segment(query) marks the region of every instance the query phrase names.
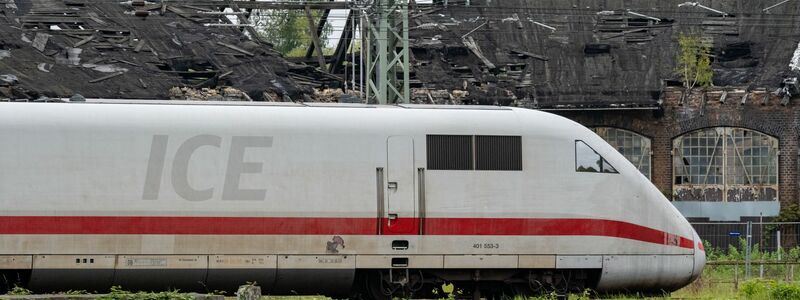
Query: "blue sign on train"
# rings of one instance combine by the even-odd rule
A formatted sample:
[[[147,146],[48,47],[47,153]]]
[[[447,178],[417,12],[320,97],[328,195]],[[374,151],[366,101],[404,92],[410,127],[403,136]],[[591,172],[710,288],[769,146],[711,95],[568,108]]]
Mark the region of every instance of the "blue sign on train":
[[[729,236],[736,237],[741,236],[741,233],[738,231],[730,231],[729,234]]]

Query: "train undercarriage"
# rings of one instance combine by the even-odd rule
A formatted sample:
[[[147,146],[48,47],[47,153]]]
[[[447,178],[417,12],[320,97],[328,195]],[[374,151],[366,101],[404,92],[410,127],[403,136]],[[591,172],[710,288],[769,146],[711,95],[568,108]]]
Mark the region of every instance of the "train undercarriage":
[[[485,269],[471,270],[467,269],[453,270],[432,270],[393,269],[389,270],[359,270],[356,277],[354,289],[358,298],[373,299],[414,298],[446,298],[450,297],[480,299],[499,299],[505,297],[541,295],[547,295],[551,294],[562,295],[573,293],[583,293],[596,287],[601,273],[600,269],[578,270],[501,270]]]
[[[583,293],[596,287],[601,273],[601,269],[545,270],[464,269],[403,269],[373,270],[366,269],[324,274],[297,274],[302,278],[315,279],[304,282],[295,281],[287,285],[284,279],[276,277],[274,282],[260,282],[255,278],[251,279],[263,287],[263,294],[323,294],[337,298],[344,297],[363,299],[422,298],[496,299],[521,295],[564,295],[572,293]],[[7,270],[0,272],[0,294],[4,294],[15,287],[23,287],[37,293],[57,293],[72,290],[83,290],[101,293],[108,291],[111,286],[101,282],[84,281],[80,284],[66,286],[54,277],[49,283],[34,279],[43,274],[34,274],[31,270]],[[134,291],[141,290],[148,291],[160,286],[162,290],[177,289],[187,292],[205,293],[222,290],[233,294],[232,286],[215,286],[205,282],[197,282],[191,285],[178,285],[162,279],[156,271],[150,276],[143,276],[161,282],[139,282],[145,285],[122,285],[123,289]]]

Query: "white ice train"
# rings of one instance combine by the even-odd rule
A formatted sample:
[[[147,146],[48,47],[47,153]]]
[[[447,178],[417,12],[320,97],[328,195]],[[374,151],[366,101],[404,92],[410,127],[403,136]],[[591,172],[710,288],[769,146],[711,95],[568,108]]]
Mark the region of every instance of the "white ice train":
[[[685,286],[700,275],[706,260],[700,239],[688,222],[642,174],[611,146],[584,126],[553,114],[517,108],[465,106],[189,103],[185,102],[92,100],[78,103],[0,103],[0,269],[7,285],[18,281],[37,291],[100,289],[117,284],[129,289],[163,289],[172,287],[197,290],[231,289],[246,281],[256,281],[268,293],[318,293],[382,298],[389,294],[424,295],[443,282],[453,282],[467,293],[519,293],[592,288],[598,291],[670,291]]]

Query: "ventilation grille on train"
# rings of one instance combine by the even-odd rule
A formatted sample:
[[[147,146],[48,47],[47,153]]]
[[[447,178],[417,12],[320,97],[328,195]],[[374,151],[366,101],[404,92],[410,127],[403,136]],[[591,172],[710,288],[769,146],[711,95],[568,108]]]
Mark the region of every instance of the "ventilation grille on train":
[[[476,170],[509,170],[522,171],[522,166],[521,137],[517,136],[475,136],[476,152]]]
[[[518,171],[522,170],[521,136],[482,136],[460,135],[427,135],[427,166],[429,170],[485,170]]]
[[[473,170],[473,156],[472,136],[460,135],[427,135],[427,165],[429,170]]]

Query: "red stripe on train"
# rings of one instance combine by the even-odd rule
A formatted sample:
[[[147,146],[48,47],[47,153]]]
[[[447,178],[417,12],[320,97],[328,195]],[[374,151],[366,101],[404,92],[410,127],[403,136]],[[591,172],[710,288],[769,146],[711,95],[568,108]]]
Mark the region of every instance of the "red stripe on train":
[[[374,218],[350,218],[302,217],[292,218],[270,217],[202,217],[138,216],[0,216],[0,234],[136,234],[261,235],[289,234],[304,235],[369,235],[378,234],[378,220]],[[621,238],[663,245],[669,245],[692,249],[695,243],[690,239],[648,227],[620,221],[595,219],[495,218],[425,218],[424,220],[404,219],[402,223],[418,224],[422,221],[425,235],[479,235],[536,236],[599,236]],[[384,233],[400,234],[396,231],[390,230],[391,226],[384,223],[382,229]]]
[[[596,219],[499,219],[500,221],[492,221],[488,222],[483,219],[457,218],[424,219],[425,233],[433,235],[520,235],[543,236],[600,236],[622,238],[665,245],[672,245],[692,249],[694,245],[693,240],[648,227],[620,221]]]

